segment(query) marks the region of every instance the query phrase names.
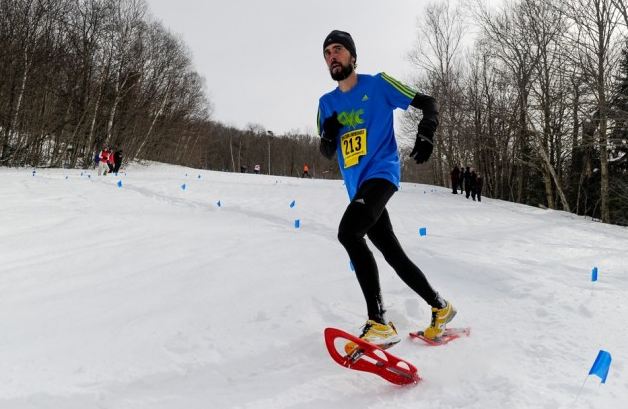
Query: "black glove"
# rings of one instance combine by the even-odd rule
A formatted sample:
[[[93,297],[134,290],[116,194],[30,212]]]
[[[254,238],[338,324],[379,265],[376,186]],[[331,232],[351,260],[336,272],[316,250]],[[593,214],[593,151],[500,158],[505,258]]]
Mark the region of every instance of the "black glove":
[[[332,115],[324,120],[323,125],[323,131],[320,137],[327,141],[335,144],[338,134],[342,126],[342,124],[338,121],[337,116],[337,112],[334,111]]]
[[[321,140],[320,144],[319,149],[322,155],[331,160],[336,152],[337,144],[337,138],[342,125],[337,118],[337,112],[334,112],[331,116],[325,119],[323,123],[323,129],[321,135]]]
[[[417,164],[423,163],[429,159],[433,150],[433,141],[434,129],[421,121],[419,124],[414,147],[411,153],[410,152],[410,157],[415,160]]]

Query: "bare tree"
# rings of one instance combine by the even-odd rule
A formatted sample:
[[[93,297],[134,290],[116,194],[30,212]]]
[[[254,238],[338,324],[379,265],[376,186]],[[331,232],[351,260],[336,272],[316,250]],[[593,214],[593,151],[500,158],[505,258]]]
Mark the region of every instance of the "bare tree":
[[[598,134],[597,141],[600,153],[600,209],[602,222],[610,222],[609,197],[608,149],[609,93],[619,54],[617,45],[618,37],[618,25],[620,14],[617,8],[613,6],[612,0],[574,0],[564,5],[568,16],[574,24],[574,32],[572,36],[576,49],[575,51],[583,74],[584,81],[595,98],[595,128]]]
[[[449,184],[449,171],[460,158],[460,150],[465,136],[460,131],[463,112],[463,94],[460,82],[462,71],[461,55],[462,49],[462,42],[465,26],[459,6],[454,6],[450,0],[430,3],[426,8],[422,20],[416,23],[419,28],[415,50],[410,55],[410,61],[425,74],[425,82],[418,78],[414,81],[414,86],[420,89],[426,87],[428,93],[437,99],[439,106],[439,119],[440,123],[435,140],[435,153],[432,161],[437,184]],[[407,116],[411,125],[407,128],[415,128],[419,118],[417,112],[409,112]]]

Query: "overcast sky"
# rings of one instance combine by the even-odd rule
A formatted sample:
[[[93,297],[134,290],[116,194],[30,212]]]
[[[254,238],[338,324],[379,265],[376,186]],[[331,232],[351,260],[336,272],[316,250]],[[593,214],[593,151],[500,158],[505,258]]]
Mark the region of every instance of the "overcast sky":
[[[206,91],[214,107],[213,119],[240,128],[254,122],[278,134],[297,129],[311,134],[315,133],[318,97],[337,86],[328,74],[322,54],[322,41],[332,29],[341,29],[351,33],[356,43],[358,72],[372,74],[383,71],[402,80],[408,80],[413,69],[406,56],[415,44],[417,33],[417,21],[428,0],[319,0],[315,1],[277,0],[256,1],[250,0],[201,1],[197,0],[147,0],[153,16],[173,32],[181,36],[191,51],[196,69],[206,80]]]

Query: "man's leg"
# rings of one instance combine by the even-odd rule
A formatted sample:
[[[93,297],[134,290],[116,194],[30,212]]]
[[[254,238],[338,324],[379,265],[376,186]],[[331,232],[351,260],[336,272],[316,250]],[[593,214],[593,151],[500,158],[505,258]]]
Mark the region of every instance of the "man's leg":
[[[403,250],[393,230],[387,210],[385,208],[376,224],[369,230],[368,236],[375,246],[381,251],[389,265],[393,268],[402,280],[431,306],[437,308],[443,308],[444,304],[438,293],[432,288],[424,274],[407,256]]]
[[[367,245],[364,237],[381,215],[387,202],[396,190],[395,186],[389,181],[381,179],[373,179],[365,182],[360,188],[352,201],[347,208],[340,222],[338,234],[338,239],[345,248],[355,269],[356,275],[366,301],[369,319],[385,324],[385,312],[383,305],[378,270],[374,257]]]

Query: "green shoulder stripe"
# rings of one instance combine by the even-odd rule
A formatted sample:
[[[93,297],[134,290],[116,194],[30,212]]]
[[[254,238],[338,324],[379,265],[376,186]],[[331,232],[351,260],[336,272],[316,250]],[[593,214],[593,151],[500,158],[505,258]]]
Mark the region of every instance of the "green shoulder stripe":
[[[416,91],[413,90],[384,72],[381,73],[382,78],[388,82],[395,88],[400,92],[409,98],[414,98]]]

